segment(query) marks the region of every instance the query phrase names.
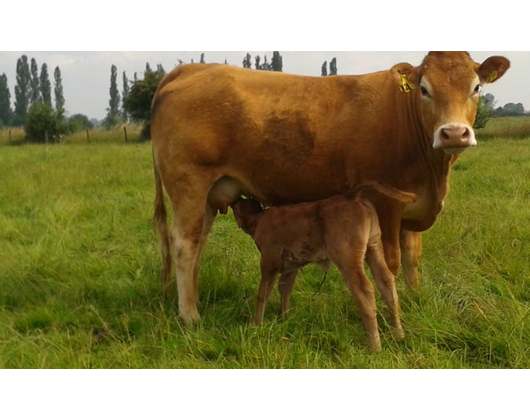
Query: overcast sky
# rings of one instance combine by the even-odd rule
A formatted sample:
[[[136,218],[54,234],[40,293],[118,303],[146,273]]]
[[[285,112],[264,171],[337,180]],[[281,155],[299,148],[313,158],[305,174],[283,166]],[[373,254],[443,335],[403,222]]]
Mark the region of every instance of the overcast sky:
[[[124,70],[131,81],[135,71],[141,79],[145,68],[145,63],[149,62],[153,70],[160,62],[167,72],[174,68],[180,59],[186,62],[199,61],[201,52],[33,52],[11,52],[0,52],[0,74],[5,73],[10,87],[12,108],[14,103],[14,92],[17,58],[26,53],[29,61],[33,56],[40,67],[45,62],[48,66],[49,75],[53,86],[53,71],[56,66],[61,68],[67,112],[71,115],[81,113],[91,118],[101,119],[105,117],[109,102],[110,68],[112,64],[117,66],[119,76],[118,85],[121,96],[122,86],[122,73]],[[283,72],[307,75],[320,76],[322,63],[337,57],[338,74],[360,74],[387,69],[399,62],[407,61],[414,65],[419,65],[427,52],[365,52],[311,52],[279,51],[283,58]],[[498,107],[509,102],[522,102],[526,110],[530,110],[530,52],[471,52],[473,60],[481,62],[491,55],[504,55],[512,62],[511,68],[501,80],[484,88],[484,93],[491,92],[496,98]],[[205,51],[205,62],[222,62],[226,59],[232,65],[241,66],[246,52],[211,52]],[[267,55],[269,62],[272,56],[272,51],[250,51],[254,67],[254,57]]]

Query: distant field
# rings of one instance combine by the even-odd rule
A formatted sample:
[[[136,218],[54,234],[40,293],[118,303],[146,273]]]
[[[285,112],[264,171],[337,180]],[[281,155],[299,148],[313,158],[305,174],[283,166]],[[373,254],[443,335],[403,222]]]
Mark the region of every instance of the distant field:
[[[164,299],[160,292],[160,259],[157,239],[152,228],[153,181],[150,143],[126,144],[116,131],[116,141],[68,141],[63,145],[37,145],[7,146],[4,133],[0,134],[0,368],[436,368],[530,368],[530,136],[517,140],[493,137],[475,147],[466,152],[455,166],[445,208],[436,225],[425,234],[421,273],[422,288],[417,292],[409,291],[398,277],[403,323],[407,338],[402,342],[395,342],[384,319],[380,317],[383,353],[374,355],[365,347],[365,336],[358,311],[335,268],[312,301],[322,275],[315,267],[307,267],[301,274],[292,297],[293,311],[287,322],[274,320],[280,302],[275,292],[262,327],[251,324],[259,278],[259,255],[250,239],[236,227],[231,215],[218,217],[202,260],[200,276],[200,309],[202,322],[189,330],[178,321],[176,299]]]
[[[138,142],[140,136],[141,126],[134,124],[127,124],[124,132],[123,126],[118,126],[109,130],[99,127],[88,130],[88,132],[82,131],[66,135],[64,144],[75,144],[80,143],[84,144],[91,143],[106,143],[117,144],[125,141],[125,132],[126,130],[128,142]],[[0,145],[19,145],[25,143],[25,134],[23,128],[4,128],[0,130]]]
[[[507,117],[490,119],[485,128],[477,131],[478,138],[485,140],[496,139],[522,139],[530,137],[530,119],[529,115],[524,117]]]

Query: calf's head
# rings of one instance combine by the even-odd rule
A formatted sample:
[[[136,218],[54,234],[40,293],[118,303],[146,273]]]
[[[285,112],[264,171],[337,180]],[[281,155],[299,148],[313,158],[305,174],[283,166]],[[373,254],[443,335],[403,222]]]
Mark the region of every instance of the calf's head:
[[[510,64],[509,60],[500,56],[492,56],[480,64],[473,61],[467,52],[430,52],[419,67],[414,67],[407,63],[401,63],[394,66],[391,70],[392,76],[402,87],[406,82],[405,91],[412,91],[407,93],[414,96],[424,130],[433,137],[433,149],[441,149],[448,154],[461,154],[467,147],[476,145],[475,135],[472,127],[475,120],[481,87],[487,83],[492,83],[500,79],[509,68]]]
[[[262,205],[256,201],[252,199],[244,199],[240,198],[234,203],[231,206],[233,210],[237,225],[244,231],[251,236],[254,237],[255,232],[257,225],[259,217],[263,211]]]

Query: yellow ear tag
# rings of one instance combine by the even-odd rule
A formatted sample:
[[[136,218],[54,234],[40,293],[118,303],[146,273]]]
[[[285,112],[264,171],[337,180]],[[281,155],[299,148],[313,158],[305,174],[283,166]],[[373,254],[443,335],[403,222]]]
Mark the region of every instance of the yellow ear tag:
[[[406,77],[406,74],[400,74],[401,79],[401,83],[400,90],[405,93],[407,93],[411,91],[416,88],[413,84],[408,81]]]
[[[498,74],[496,70],[493,70],[488,77],[487,81],[485,82],[490,83],[491,83],[495,80],[496,80]]]

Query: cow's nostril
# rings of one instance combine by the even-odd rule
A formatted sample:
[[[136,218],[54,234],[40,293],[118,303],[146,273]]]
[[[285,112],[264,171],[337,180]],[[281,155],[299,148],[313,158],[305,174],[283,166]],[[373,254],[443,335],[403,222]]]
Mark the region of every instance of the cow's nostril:
[[[449,140],[450,137],[449,136],[447,132],[446,133],[446,129],[442,129],[440,135],[441,139],[447,141],[445,140]]]
[[[469,140],[470,136],[470,131],[466,126],[466,128],[463,134],[462,135],[462,140],[467,140],[465,141]]]

